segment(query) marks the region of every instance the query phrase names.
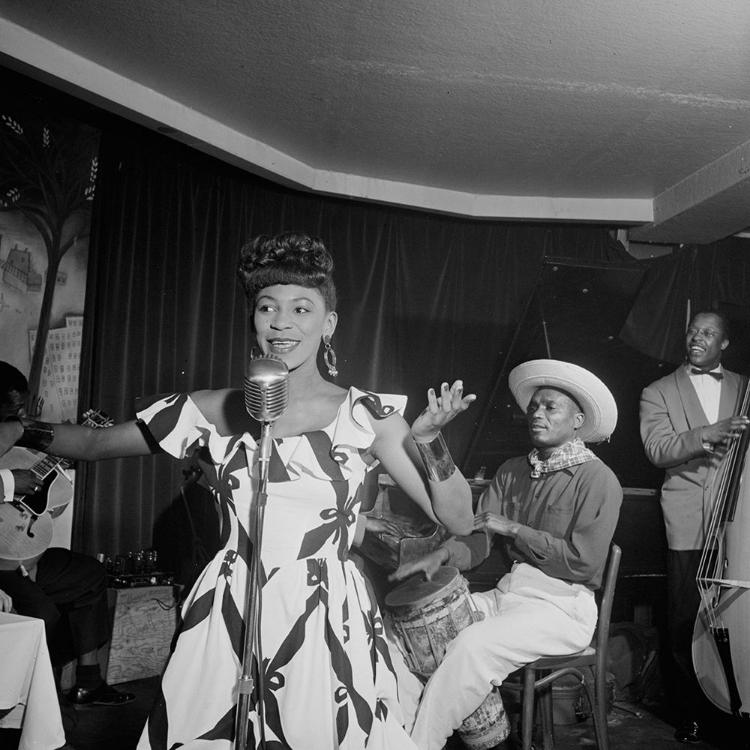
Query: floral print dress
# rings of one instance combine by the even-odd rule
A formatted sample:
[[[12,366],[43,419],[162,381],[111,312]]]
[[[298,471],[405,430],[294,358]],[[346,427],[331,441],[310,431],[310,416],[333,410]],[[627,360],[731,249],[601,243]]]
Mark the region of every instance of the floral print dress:
[[[274,439],[268,470],[267,498],[262,531],[262,595],[261,634],[265,746],[270,750],[313,750],[412,749],[399,699],[410,705],[419,684],[385,634],[383,619],[359,570],[348,557],[356,526],[360,502],[358,491],[370,467],[362,459],[375,437],[366,411],[378,420],[403,409],[407,398],[369,393],[352,387],[330,426],[297,436]],[[220,436],[187,394],[176,394],[139,405],[139,418],[166,452],[181,459],[201,447],[211,460],[201,466],[222,515],[222,549],[202,572],[183,607],[184,624],[162,680],[161,688],[137,749],[142,750],[229,750],[233,743],[238,681],[242,671],[246,589],[252,549],[258,446],[252,435]],[[260,732],[253,694],[249,746],[260,745]]]

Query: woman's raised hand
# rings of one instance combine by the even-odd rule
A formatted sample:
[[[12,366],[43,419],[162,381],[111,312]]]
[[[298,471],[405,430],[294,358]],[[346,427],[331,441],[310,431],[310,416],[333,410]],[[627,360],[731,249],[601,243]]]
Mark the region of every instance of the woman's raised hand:
[[[475,394],[463,395],[463,381],[457,380],[449,387],[447,382],[443,383],[438,394],[432,388],[428,390],[428,407],[417,417],[412,426],[412,434],[415,439],[422,442],[428,442],[434,439],[445,426],[458,414],[466,410],[476,398]]]

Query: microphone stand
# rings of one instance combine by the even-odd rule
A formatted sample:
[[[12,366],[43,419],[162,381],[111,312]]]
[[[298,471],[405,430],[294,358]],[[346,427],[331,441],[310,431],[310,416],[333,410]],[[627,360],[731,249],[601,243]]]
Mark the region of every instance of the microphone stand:
[[[265,750],[264,690],[263,665],[260,623],[262,606],[261,563],[260,556],[262,545],[263,525],[267,495],[268,466],[271,454],[273,421],[263,420],[259,448],[259,476],[258,489],[255,496],[256,522],[251,534],[253,546],[252,560],[246,589],[245,610],[245,639],[242,672],[238,682],[238,700],[235,727],[234,750],[246,750],[251,696],[254,688],[252,673],[253,654],[257,651],[258,676],[257,711],[260,733],[260,743],[258,747]]]

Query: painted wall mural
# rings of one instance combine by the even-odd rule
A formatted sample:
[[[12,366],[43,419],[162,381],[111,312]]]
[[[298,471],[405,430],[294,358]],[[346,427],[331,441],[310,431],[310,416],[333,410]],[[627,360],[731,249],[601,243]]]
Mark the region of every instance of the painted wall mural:
[[[0,358],[11,363],[28,376],[30,388],[40,406],[39,415],[52,421],[76,421],[78,406],[78,386],[92,202],[95,194],[99,132],[95,128],[62,115],[47,106],[42,97],[29,95],[20,103],[16,99],[12,108],[0,105]]]

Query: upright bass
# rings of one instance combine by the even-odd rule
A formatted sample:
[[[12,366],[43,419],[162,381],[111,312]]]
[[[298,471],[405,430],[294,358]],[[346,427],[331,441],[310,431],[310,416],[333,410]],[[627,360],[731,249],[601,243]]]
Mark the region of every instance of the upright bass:
[[[701,603],[694,627],[692,653],[696,676],[705,695],[717,708],[742,720],[750,733],[750,542],[750,464],[748,457],[750,430],[744,430],[728,447],[718,478],[713,510],[697,577]],[[740,415],[750,415],[750,383],[743,396]]]

